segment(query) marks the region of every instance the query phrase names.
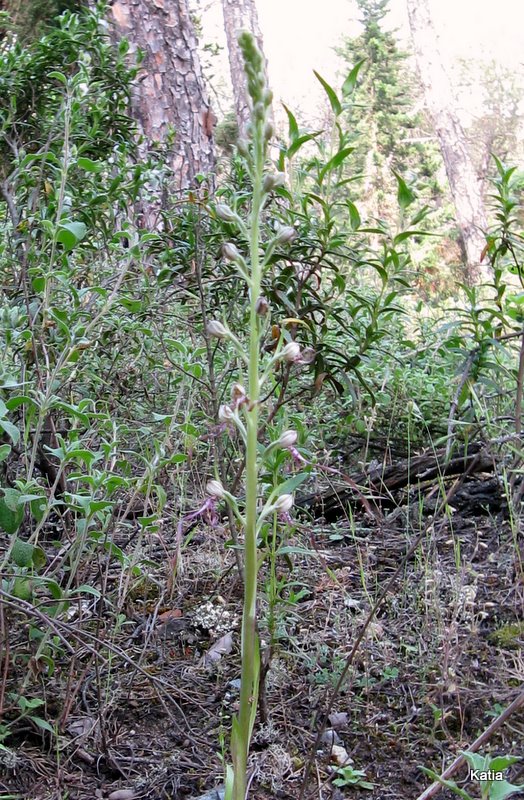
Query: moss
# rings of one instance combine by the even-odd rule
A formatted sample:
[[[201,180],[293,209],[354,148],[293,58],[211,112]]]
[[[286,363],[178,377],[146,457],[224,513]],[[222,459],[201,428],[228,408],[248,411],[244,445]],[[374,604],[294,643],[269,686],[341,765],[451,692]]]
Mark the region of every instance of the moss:
[[[524,639],[524,621],[520,622],[510,623],[504,625],[491,633],[489,637],[489,640],[500,646],[509,648],[516,647],[522,642],[518,641]]]

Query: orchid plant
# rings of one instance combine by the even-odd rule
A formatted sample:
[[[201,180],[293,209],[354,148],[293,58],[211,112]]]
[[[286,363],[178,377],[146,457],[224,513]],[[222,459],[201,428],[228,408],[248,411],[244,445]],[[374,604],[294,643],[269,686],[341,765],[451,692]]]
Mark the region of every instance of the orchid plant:
[[[235,350],[240,366],[240,380],[247,376],[246,388],[240,381],[233,384],[230,403],[221,405],[218,418],[225,428],[236,428],[245,449],[245,505],[240,509],[236,499],[217,479],[207,482],[208,507],[222,500],[229,505],[243,533],[243,564],[244,594],[241,636],[241,683],[238,715],[233,719],[231,745],[232,764],[226,767],[225,800],[245,800],[248,788],[247,773],[250,742],[257,709],[260,671],[260,659],[256,620],[258,573],[261,561],[258,545],[263,527],[270,516],[286,522],[294,501],[293,492],[302,476],[285,480],[264,495],[259,476],[262,464],[277,449],[296,450],[297,432],[288,429],[264,448],[260,443],[263,388],[279,365],[300,363],[305,360],[299,344],[281,335],[272,353],[263,354],[262,343],[270,324],[271,310],[262,292],[262,283],[276,249],[288,245],[297,235],[292,226],[280,227],[264,242],[262,217],[269,194],[285,182],[285,175],[268,169],[268,145],[273,133],[270,117],[272,95],[267,86],[263,60],[251,33],[242,33],[239,38],[245,64],[252,114],[246,137],[238,142],[238,152],[244,159],[252,184],[249,213],[245,221],[233,208],[221,203],[215,204],[214,213],[234,229],[240,244],[226,243],[222,249],[223,257],[234,265],[249,294],[249,319],[246,335],[237,336],[224,321],[212,320],[207,325],[207,334],[229,344]]]

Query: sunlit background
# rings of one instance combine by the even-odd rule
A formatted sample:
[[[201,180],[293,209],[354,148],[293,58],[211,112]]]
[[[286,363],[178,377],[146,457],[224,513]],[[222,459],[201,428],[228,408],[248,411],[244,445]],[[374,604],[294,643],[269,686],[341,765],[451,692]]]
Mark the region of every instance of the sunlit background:
[[[319,4],[302,0],[258,0],[257,4],[271,83],[277,100],[282,100],[300,114],[303,122],[315,122],[322,113],[323,93],[313,74],[314,69],[336,85],[341,79],[343,66],[334,49],[346,39],[360,33],[358,7],[350,0],[323,0]],[[524,2],[520,0],[498,0],[495,13],[493,3],[486,0],[429,0],[440,43],[440,50],[449,72],[460,104],[466,112],[475,113],[480,97],[470,90],[460,90],[460,61],[466,59],[475,63],[479,76],[493,60],[524,76]],[[213,77],[212,82],[218,95],[215,100],[222,112],[227,105],[229,74],[220,0],[194,0],[194,7],[200,17],[202,27],[201,46],[213,44],[223,48],[218,55],[211,57],[206,53],[204,60]],[[409,51],[409,32],[405,0],[391,0],[387,27],[397,30],[400,43]]]

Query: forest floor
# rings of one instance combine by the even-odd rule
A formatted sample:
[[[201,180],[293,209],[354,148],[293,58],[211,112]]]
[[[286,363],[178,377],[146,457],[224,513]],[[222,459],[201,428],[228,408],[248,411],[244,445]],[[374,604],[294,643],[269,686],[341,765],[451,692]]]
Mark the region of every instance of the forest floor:
[[[290,533],[288,563],[282,559],[277,566],[281,598],[274,615],[275,644],[255,728],[251,760],[253,800],[298,800],[305,764],[315,744],[315,720],[323,711],[372,604],[400,566],[366,634],[334,704],[307,783],[306,799],[414,800],[431,781],[420,768],[425,765],[440,773],[517,695],[524,679],[524,570],[518,519],[512,521],[501,498],[499,511],[456,507],[437,518],[426,516],[422,503],[406,493],[396,509],[373,518],[358,509],[331,523],[302,517]],[[129,556],[140,557],[143,573],[122,586],[122,567],[114,559],[106,576],[105,602],[88,595],[73,609],[67,624],[82,635],[70,638],[73,654],[56,644],[54,673],[39,669],[25,657],[36,649],[19,612],[3,609],[10,626],[10,658],[18,654],[6,680],[7,698],[27,671],[25,697],[43,698],[46,704],[34,712],[53,726],[52,734],[27,717],[15,724],[0,753],[0,797],[28,800],[155,800],[197,798],[221,783],[221,752],[226,751],[231,717],[238,703],[239,665],[239,611],[242,594],[225,528],[198,528],[185,548],[171,600],[166,590],[165,548],[174,534],[166,520],[161,540],[117,542]],[[489,739],[488,752],[524,755],[524,713],[519,711]],[[373,788],[333,786],[337,761],[345,758]],[[268,638],[268,598],[263,590],[260,608],[260,631],[263,648]],[[96,586],[101,565],[92,559],[81,580]],[[514,782],[523,782],[524,769],[516,763],[509,777]],[[422,530],[420,541],[406,560],[408,548]],[[471,797],[481,797],[477,786],[467,784]],[[116,597],[125,598],[114,622]],[[464,768],[455,777],[461,783],[467,774]],[[262,587],[269,576],[262,567]]]

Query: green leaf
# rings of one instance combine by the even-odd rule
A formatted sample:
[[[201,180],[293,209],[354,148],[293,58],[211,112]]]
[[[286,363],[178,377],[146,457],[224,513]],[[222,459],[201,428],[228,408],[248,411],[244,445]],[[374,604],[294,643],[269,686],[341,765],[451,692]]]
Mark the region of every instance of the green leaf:
[[[7,444],[4,444],[0,445],[0,462],[4,461],[9,455],[11,451],[11,446]]]
[[[23,520],[24,512],[22,505],[15,510],[9,508],[5,499],[0,499],[0,529],[11,535],[17,532]]]
[[[330,104],[335,116],[339,116],[342,112],[342,106],[338,97],[336,93],[332,87],[315,71],[314,72],[315,76],[319,81],[323,87],[328,97]]]
[[[306,473],[300,473],[283,482],[277,486],[275,490],[271,493],[274,498],[279,496],[283,494],[290,494],[310,476]]]
[[[17,537],[14,542],[11,552],[11,558],[16,565],[22,568],[27,568],[31,566],[33,562],[33,557],[34,549],[33,545],[28,542],[22,540]]]
[[[287,115],[288,120],[289,132],[289,137],[291,141],[295,141],[299,135],[299,129],[297,121],[295,117],[288,107],[284,104],[282,104],[285,111]]]
[[[32,279],[32,286],[33,290],[37,293],[43,292],[45,288],[46,284],[46,280],[44,276],[39,276]]]
[[[513,785],[504,780],[505,781],[494,781],[491,783],[489,796],[490,800],[504,800],[506,798],[516,794],[521,794],[524,790],[524,786]]]
[[[364,63],[365,63],[366,59],[362,59],[355,64],[346,78],[343,84],[342,89],[342,94],[344,98],[348,97],[354,90],[356,86],[357,81],[360,70]]]
[[[416,198],[416,196],[412,190],[408,186],[401,176],[393,170],[393,174],[394,174],[397,181],[397,197],[399,205],[402,209],[406,209]]]
[[[32,597],[32,581],[26,578],[18,577],[14,580],[12,592],[14,596],[22,600],[30,601]]]
[[[19,442],[20,438],[20,432],[17,427],[5,419],[0,419],[0,427],[11,439],[15,445]]]
[[[95,161],[89,158],[85,157],[80,157],[76,160],[79,167],[89,172],[93,173],[97,173],[101,172],[104,166],[103,163]]]
[[[63,85],[67,85],[67,79],[64,74],[58,71],[52,71],[48,73],[48,78],[56,79],[56,80],[60,81]]]
[[[39,546],[35,546],[33,552],[32,561],[35,568],[39,569],[46,565],[46,556],[44,550]]]
[[[42,496],[37,499],[32,500],[29,505],[31,514],[36,521],[36,522],[40,522],[43,518],[47,501],[45,497]]]
[[[68,222],[66,223],[62,223],[57,234],[57,241],[64,245],[65,249],[68,251],[74,248],[78,242],[84,238],[87,232],[87,226],[81,222]]]
[[[322,182],[326,174],[340,166],[344,159],[354,151],[354,148],[345,148],[337,152],[325,165],[322,169],[319,174],[319,183],[323,183]]]
[[[356,206],[352,202],[348,201],[347,204],[349,212],[351,228],[356,231],[360,226],[361,222],[361,218],[358,210]]]
[[[55,732],[54,728],[45,720],[41,718],[36,716],[30,715],[29,718],[40,728],[54,734]]]
[[[305,134],[301,136],[294,140],[286,152],[286,157],[290,158],[306,143],[312,140],[316,137],[320,135],[320,132],[317,132],[309,134]]]
[[[84,593],[89,594],[99,599],[101,595],[100,591],[94,587],[86,584],[82,584],[82,585],[75,589],[73,593]]]
[[[503,771],[513,764],[517,763],[522,760],[521,757],[508,755],[503,755],[501,756],[497,756],[490,760],[489,765],[489,769],[495,772],[499,771]]]
[[[37,406],[34,400],[28,396],[24,395],[18,395],[12,397],[6,402],[6,406],[9,411],[13,410],[24,404],[29,404],[33,406]]]

